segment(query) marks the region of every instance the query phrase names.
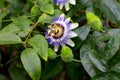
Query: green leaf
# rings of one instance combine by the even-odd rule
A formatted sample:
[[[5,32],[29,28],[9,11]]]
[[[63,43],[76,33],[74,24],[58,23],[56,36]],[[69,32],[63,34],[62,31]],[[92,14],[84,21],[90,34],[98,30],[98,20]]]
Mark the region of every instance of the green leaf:
[[[79,78],[81,74],[81,78],[83,73],[84,76],[85,74],[83,72],[81,73],[80,63],[74,62],[69,62],[71,63],[67,63],[66,66],[66,70],[67,74],[70,78],[72,80],[81,80]]]
[[[108,80],[106,76],[103,74],[98,74],[100,75],[96,75],[90,80]]]
[[[40,10],[41,8],[41,12],[42,11],[46,13],[51,14],[51,15],[54,14],[54,6],[51,4],[43,4],[45,5],[41,6]]]
[[[109,60],[114,56],[119,49],[120,43],[120,39],[119,41],[120,37],[116,35],[117,36],[113,36],[113,39],[112,37],[106,45],[103,53],[103,57],[106,58],[104,59],[108,61]]]
[[[112,20],[110,21],[120,26],[120,22],[119,24],[120,20],[120,14],[119,16],[120,10],[120,6],[118,2],[116,1],[118,0],[94,0],[97,2],[98,6],[100,9],[105,15],[109,20]]]
[[[54,18],[58,16],[63,12],[59,11],[61,10],[55,9],[55,11],[54,15],[49,15],[45,13],[44,13],[40,16],[37,22],[40,23],[44,24],[45,23],[51,23]]]
[[[93,34],[94,38],[98,40],[99,41],[106,41],[113,37],[114,36],[118,35],[120,33],[120,29],[110,29],[106,30],[104,33],[98,32],[94,32]]]
[[[81,40],[84,41],[87,37],[90,31],[90,26],[88,25],[84,25],[84,26],[77,28],[74,30],[78,35]]]
[[[15,33],[19,33],[20,32],[20,28],[13,23],[12,23],[8,25],[0,31],[1,32],[6,32]]]
[[[116,55],[108,62],[110,67],[110,71],[114,71],[115,72],[120,73],[120,51],[118,51]]]
[[[30,24],[31,22],[28,18],[27,20],[27,16],[23,15],[25,16],[22,16],[15,18],[12,17],[11,19],[15,25],[19,27],[21,31],[19,34],[21,37],[25,37],[28,33],[28,32],[30,29]]]
[[[32,50],[34,49],[28,48],[24,50],[21,54],[21,60],[24,67],[27,72],[32,79],[33,80],[39,80],[40,79],[41,71],[41,63],[39,57],[36,52],[37,51]]]
[[[36,35],[30,39],[27,40],[28,44],[30,44],[33,48],[40,56],[40,57],[46,61],[48,60],[48,44],[45,38],[41,35]]]
[[[31,8],[30,13],[34,15],[37,13],[37,12],[39,8],[37,5],[35,5]]]
[[[120,74],[113,72],[109,72],[109,73],[105,75],[106,74],[99,74],[93,77],[91,80],[120,80],[120,75],[119,77]]]
[[[43,77],[43,80],[48,80],[52,78],[58,74],[62,71],[64,66],[63,63],[60,58],[56,58],[56,59],[50,61],[46,63],[45,68],[43,72],[43,76],[42,74]]]
[[[72,51],[69,47],[65,46],[62,46],[61,55],[62,60],[66,62],[71,62],[73,59],[73,55]]]
[[[91,50],[88,54],[90,59],[95,66],[101,71],[103,72],[107,72],[107,65],[105,64],[107,64],[103,58],[102,60],[102,58],[95,50]]]
[[[10,80],[4,75],[0,74],[0,79],[3,80]]]
[[[9,68],[9,73],[12,79],[13,80],[26,80],[25,77],[26,73],[23,68],[18,68],[17,66],[11,65]]]
[[[46,23],[50,23],[52,21],[52,17],[49,15],[45,13],[44,13],[39,17],[38,22],[39,23],[43,23],[41,24]]]
[[[100,73],[101,71],[98,69],[97,68],[93,63],[90,58],[89,55],[91,50],[94,49],[95,49],[95,44],[91,38],[92,37],[87,37],[89,38],[85,41],[80,50],[80,58],[83,66],[87,72],[90,76],[91,77],[95,76],[95,75]]]
[[[48,58],[51,59],[55,59],[57,56],[57,54],[50,48],[48,48]]]
[[[87,22],[91,27],[93,30],[97,31],[101,31],[102,29],[102,23],[98,16],[97,16],[93,13],[89,11],[86,11]]]
[[[4,33],[0,33],[0,45],[11,44],[23,43],[22,42],[22,41],[19,36],[16,35],[12,33],[6,33],[8,32]]]

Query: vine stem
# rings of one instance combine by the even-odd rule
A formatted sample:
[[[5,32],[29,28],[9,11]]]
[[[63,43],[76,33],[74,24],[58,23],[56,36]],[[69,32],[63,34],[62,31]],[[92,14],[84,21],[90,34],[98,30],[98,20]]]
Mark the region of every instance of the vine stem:
[[[92,64],[86,61],[83,61],[75,59],[74,59],[71,61],[82,63],[82,62],[85,63]]]
[[[31,36],[32,31],[37,27],[38,23],[39,22],[36,22],[31,29],[28,34],[24,42],[23,43],[23,44],[26,49],[26,43],[27,39]]]
[[[81,64],[81,60],[73,59],[72,61],[76,62],[80,62]]]

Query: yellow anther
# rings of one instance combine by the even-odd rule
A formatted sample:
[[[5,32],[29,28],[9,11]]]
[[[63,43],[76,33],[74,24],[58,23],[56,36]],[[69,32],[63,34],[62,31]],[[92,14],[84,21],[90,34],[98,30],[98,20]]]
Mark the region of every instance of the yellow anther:
[[[48,27],[49,28],[51,28],[50,24]]]
[[[54,28],[55,32],[58,32],[59,28],[59,25],[58,27],[55,23],[54,25],[55,29]]]
[[[49,35],[53,36],[56,34],[52,33]]]
[[[51,30],[48,30],[48,34],[50,34]]]

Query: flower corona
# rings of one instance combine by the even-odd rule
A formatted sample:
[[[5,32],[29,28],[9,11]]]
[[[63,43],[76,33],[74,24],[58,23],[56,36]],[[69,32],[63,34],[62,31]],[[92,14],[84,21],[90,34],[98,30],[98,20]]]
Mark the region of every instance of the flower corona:
[[[51,24],[51,25],[48,26],[45,36],[49,43],[50,44],[54,46],[54,51],[58,51],[59,46],[61,45],[62,46],[66,44],[70,45],[70,46],[74,47],[75,43],[74,45],[74,42],[70,39],[77,36],[77,34],[75,32],[71,31],[73,29],[77,27],[78,27],[78,23],[70,23],[70,18],[67,18],[67,20],[64,16],[64,14],[61,14],[59,17],[55,18]]]

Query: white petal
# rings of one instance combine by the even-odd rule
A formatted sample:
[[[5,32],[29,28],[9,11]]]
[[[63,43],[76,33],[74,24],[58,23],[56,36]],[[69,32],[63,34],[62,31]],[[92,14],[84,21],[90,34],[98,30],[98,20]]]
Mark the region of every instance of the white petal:
[[[77,23],[73,23],[71,24],[70,25],[70,29],[74,29],[78,27],[80,25]]]
[[[69,38],[77,37],[78,36],[77,33],[76,33],[73,31],[71,31],[69,36],[71,37]]]
[[[68,11],[70,9],[69,4],[70,3],[66,3],[65,6],[66,11]]]
[[[54,46],[54,51],[57,52],[58,50],[58,46]]]
[[[59,18],[59,21],[64,21],[64,14],[61,14]]]
[[[59,7],[62,11],[63,5],[64,4],[61,4],[60,3]]]
[[[72,47],[76,46],[75,45],[74,43],[70,38],[67,43],[69,45]]]
[[[69,0],[69,1],[71,4],[76,5],[76,1],[74,0]]]
[[[65,23],[69,23],[71,18],[70,17],[66,19],[65,22]]]

